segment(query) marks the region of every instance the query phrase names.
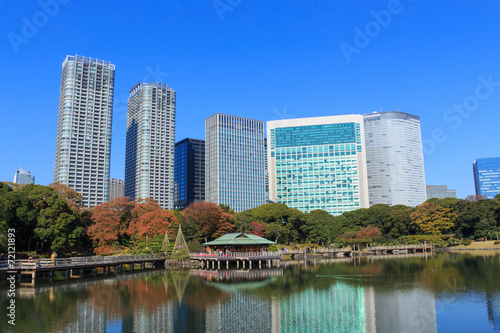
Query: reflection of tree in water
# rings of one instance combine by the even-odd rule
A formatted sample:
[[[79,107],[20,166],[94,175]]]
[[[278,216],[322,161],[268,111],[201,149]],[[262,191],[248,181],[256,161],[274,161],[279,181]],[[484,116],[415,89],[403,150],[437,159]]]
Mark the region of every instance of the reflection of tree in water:
[[[229,294],[218,289],[212,286],[205,284],[202,278],[197,277],[193,277],[190,281],[186,286],[183,299],[187,306],[195,310],[206,310],[206,309],[221,303],[229,299]]]
[[[153,312],[161,306],[171,302],[175,297],[175,293],[174,288],[169,289],[167,285],[171,284],[165,274],[155,276],[137,279],[131,279],[123,281],[115,281],[110,284],[102,284],[95,286],[89,288],[89,300],[94,307],[111,318],[118,318],[124,316],[130,315],[139,310],[145,311],[149,313]]]
[[[40,331],[47,332],[59,331],[77,319],[78,306],[79,302],[86,301],[88,294],[86,290],[57,293],[56,297],[50,300],[50,292],[37,295],[33,298],[26,299],[16,298],[16,325],[14,326],[7,323],[5,314],[0,322],[0,332],[7,332],[9,329],[12,332],[36,332]],[[6,298],[0,301],[0,306],[3,310],[2,313],[6,313],[6,308],[10,299]]]

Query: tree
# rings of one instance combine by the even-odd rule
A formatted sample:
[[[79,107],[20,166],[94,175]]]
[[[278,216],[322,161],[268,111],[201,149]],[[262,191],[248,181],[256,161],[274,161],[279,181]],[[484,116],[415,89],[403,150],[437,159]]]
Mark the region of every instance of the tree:
[[[470,201],[478,201],[482,200],[487,199],[487,197],[483,195],[468,195],[465,200]]]
[[[372,225],[370,226],[364,227],[357,231],[356,236],[356,238],[365,239],[371,239],[372,241],[376,241],[380,236],[380,232],[378,228]]]
[[[264,233],[266,229],[265,225],[262,224],[257,222],[251,222],[250,225],[250,233],[257,236],[262,237],[264,237]]]
[[[222,208],[213,203],[201,202],[196,202],[190,204],[183,212],[185,221],[195,223],[198,227],[198,229],[203,237],[205,238],[205,242],[219,237],[234,230],[235,225],[234,224],[235,217],[228,213],[224,212]]]
[[[116,242],[120,242],[125,245],[129,237],[126,233],[130,224],[132,217],[131,211],[135,208],[135,202],[130,200],[128,197],[123,197],[112,200],[111,202],[103,203],[93,208],[91,219],[93,223],[88,229],[88,233],[98,249],[93,250],[97,253],[103,253],[111,250],[111,246]]]
[[[146,236],[150,238],[159,235],[164,235],[168,232],[170,235],[174,235],[179,223],[175,215],[168,211],[159,208],[151,211],[148,211],[136,218],[131,222],[127,232],[131,237],[136,236],[142,240]]]
[[[424,202],[423,204],[419,205],[415,211],[410,216],[412,222],[411,223],[416,225],[426,234],[439,235],[442,231],[450,229],[454,227],[456,218],[457,218],[458,214],[449,208],[445,208],[439,205],[434,204],[430,202]]]
[[[312,210],[306,217],[306,221],[301,227],[302,232],[304,235],[306,242],[314,242],[320,244],[326,244],[329,240],[331,229],[335,220],[334,217],[324,210]]]
[[[79,212],[83,205],[83,198],[81,194],[77,192],[73,189],[66,185],[57,182],[49,184],[49,187],[53,188],[58,194],[62,198],[66,201],[73,210]]]
[[[27,197],[37,212],[37,222],[34,231],[35,238],[46,246],[50,246],[51,250],[59,252],[72,250],[81,245],[81,241],[84,235],[84,229],[79,214],[72,210],[65,200],[60,197],[54,189],[46,186],[29,184],[23,187],[19,192]]]

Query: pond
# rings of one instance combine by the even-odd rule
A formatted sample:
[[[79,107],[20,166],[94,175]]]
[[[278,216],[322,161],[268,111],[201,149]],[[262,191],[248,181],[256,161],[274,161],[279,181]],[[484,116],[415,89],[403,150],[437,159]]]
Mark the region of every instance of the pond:
[[[35,288],[17,288],[16,303],[16,325],[11,327],[4,318],[0,323],[0,331],[25,332],[296,332],[500,332],[500,257],[499,253],[477,252],[467,253],[439,253],[343,258],[327,260],[285,262],[279,267],[248,270],[205,270],[177,271],[161,269],[118,274],[102,278],[86,278],[76,281],[57,279],[53,282],[38,280]],[[7,309],[8,300],[4,283],[0,299],[1,315]]]

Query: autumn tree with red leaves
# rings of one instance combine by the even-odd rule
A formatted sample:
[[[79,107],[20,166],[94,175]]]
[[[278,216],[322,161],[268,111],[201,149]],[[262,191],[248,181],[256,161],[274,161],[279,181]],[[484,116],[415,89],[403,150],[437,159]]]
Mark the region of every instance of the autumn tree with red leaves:
[[[227,213],[220,207],[214,203],[202,202],[196,202],[190,204],[183,212],[185,221],[195,223],[199,229],[206,242],[210,240],[218,238],[225,234],[234,230],[235,226],[234,224],[236,218],[231,214]]]
[[[128,228],[131,218],[131,212],[135,206],[135,202],[130,200],[128,197],[123,197],[112,200],[111,202],[103,203],[93,208],[91,219],[93,223],[88,229],[88,235],[97,247],[93,250],[97,254],[103,254],[111,251],[111,245],[118,241]]]
[[[165,235],[167,232],[171,235],[175,234],[175,229],[178,225],[178,221],[174,214],[159,207],[160,208],[150,211],[148,211],[133,219],[127,231],[128,234],[132,236],[137,236],[140,240],[146,236],[150,238],[159,235]]]
[[[262,237],[264,237],[264,233],[266,229],[265,225],[262,224],[257,222],[251,222],[250,225],[250,233],[257,236]]]

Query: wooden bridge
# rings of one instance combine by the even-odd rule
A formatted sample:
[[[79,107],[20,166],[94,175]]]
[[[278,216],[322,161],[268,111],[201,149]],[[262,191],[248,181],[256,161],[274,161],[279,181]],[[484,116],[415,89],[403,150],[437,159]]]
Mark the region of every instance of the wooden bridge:
[[[241,263],[243,270],[248,262],[249,269],[252,269],[252,263],[257,264],[259,268],[262,268],[262,261],[267,267],[271,267],[274,261],[278,267],[282,258],[282,251],[272,252],[265,251],[263,252],[227,252],[229,253],[217,252],[215,254],[203,253],[190,253],[190,259],[201,261],[203,265],[203,268],[209,268],[211,263],[213,270],[217,264],[217,268],[220,269],[221,262],[226,263],[226,269],[229,269],[230,263],[236,263],[237,268],[239,268]]]
[[[345,248],[330,248],[286,251],[282,252],[285,255],[290,255],[292,259],[302,258],[307,259],[308,256],[321,255],[325,256],[339,257],[361,255],[364,253],[373,254],[401,254],[423,252],[431,252],[435,246],[427,244],[419,244],[417,245],[408,245],[386,246],[367,247],[357,251],[349,247]]]
[[[80,278],[83,276],[85,270],[91,270],[94,276],[99,269],[105,276],[112,269],[114,273],[119,272],[123,269],[133,270],[136,265],[142,269],[147,268],[153,268],[165,262],[165,255],[154,254],[156,255],[139,255],[76,257],[56,259],[28,259],[4,261],[0,263],[0,274],[15,274],[18,279],[23,275],[31,275],[33,281],[37,277],[44,273],[48,273],[49,278],[53,278],[55,271],[62,271],[65,277]]]

